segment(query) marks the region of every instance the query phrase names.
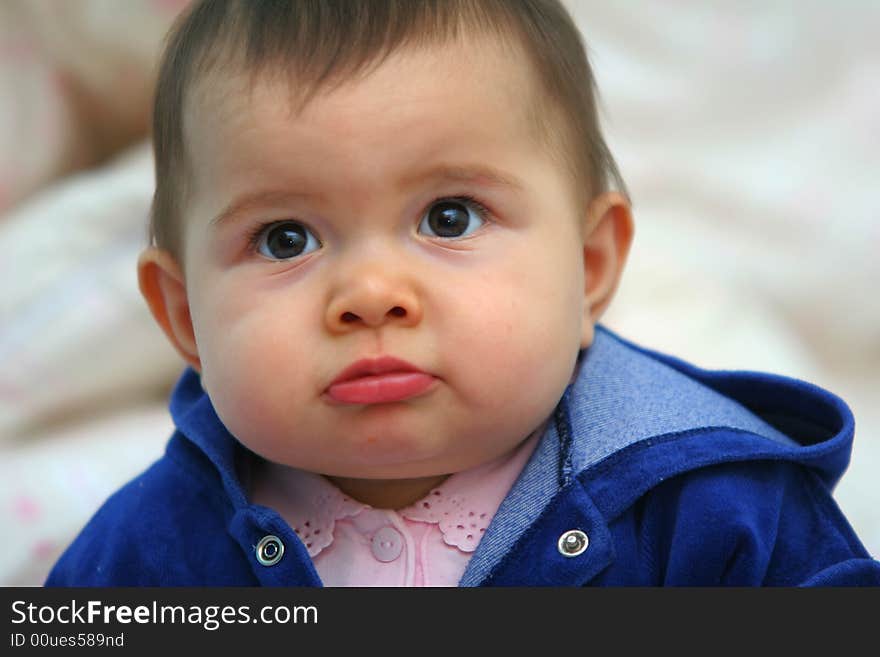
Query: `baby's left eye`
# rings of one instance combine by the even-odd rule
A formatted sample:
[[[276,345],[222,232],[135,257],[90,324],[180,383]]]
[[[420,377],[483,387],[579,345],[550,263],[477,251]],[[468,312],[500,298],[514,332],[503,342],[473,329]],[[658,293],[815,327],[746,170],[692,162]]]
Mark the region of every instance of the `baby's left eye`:
[[[419,224],[418,232],[437,237],[453,239],[469,236],[485,223],[486,208],[472,199],[464,198],[451,198],[437,201],[431,205]]]

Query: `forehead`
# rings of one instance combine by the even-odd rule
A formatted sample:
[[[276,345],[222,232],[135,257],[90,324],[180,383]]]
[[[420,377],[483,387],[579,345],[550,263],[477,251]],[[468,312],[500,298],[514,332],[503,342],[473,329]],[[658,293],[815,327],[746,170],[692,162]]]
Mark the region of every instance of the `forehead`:
[[[303,108],[294,102],[298,90],[295,79],[267,75],[257,78],[249,94],[250,77],[244,71],[232,76],[227,71],[210,74],[195,87],[184,112],[184,132],[197,183],[225,185],[236,175],[260,176],[263,170],[303,165],[318,175],[323,165],[313,159],[316,152],[326,152],[333,163],[360,164],[377,174],[401,159],[447,150],[450,157],[457,148],[493,148],[531,140],[531,123],[528,118],[537,88],[526,55],[485,37],[461,37],[452,42],[434,46],[408,47],[395,52],[365,75],[341,81],[338,86],[322,87]]]

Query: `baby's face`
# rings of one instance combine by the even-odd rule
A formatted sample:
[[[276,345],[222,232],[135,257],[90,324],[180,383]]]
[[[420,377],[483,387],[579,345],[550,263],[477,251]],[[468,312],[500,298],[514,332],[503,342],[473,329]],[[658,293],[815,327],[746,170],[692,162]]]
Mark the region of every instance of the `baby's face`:
[[[485,462],[513,448],[549,416],[570,379],[578,351],[585,341],[583,208],[575,207],[571,184],[564,171],[532,138],[523,114],[532,90],[524,64],[471,44],[395,55],[368,77],[317,96],[298,117],[290,114],[286,86],[262,82],[251,99],[229,82],[189,108],[186,131],[197,177],[185,229],[186,286],[204,385],[225,425],[250,449],[272,461],[330,475],[379,479],[423,477],[455,472]],[[342,372],[359,361],[386,357],[408,362],[417,372],[374,371],[376,378],[334,385]]]

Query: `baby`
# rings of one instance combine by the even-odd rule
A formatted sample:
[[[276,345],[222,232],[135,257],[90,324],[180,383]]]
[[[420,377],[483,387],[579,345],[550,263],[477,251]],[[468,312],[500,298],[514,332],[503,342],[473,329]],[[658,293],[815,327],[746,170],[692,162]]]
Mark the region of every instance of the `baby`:
[[[152,213],[152,243],[137,263],[141,290],[158,323],[188,365],[169,403],[176,430],[162,459],[108,500],[56,564],[48,585],[309,585],[348,586],[561,585],[880,585],[880,564],[868,554],[830,496],[849,459],[854,419],[838,397],[804,382],[756,373],[706,371],[629,343],[597,324],[618,286],[634,232],[628,196],[599,129],[591,73],[578,30],[557,0],[331,1],[205,1],[191,6],[169,36],[158,80],[154,119],[157,184]]]

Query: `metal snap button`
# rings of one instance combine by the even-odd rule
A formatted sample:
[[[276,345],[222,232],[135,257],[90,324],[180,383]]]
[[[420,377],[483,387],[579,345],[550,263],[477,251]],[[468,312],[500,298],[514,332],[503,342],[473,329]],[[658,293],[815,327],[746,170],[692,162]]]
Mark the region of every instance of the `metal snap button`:
[[[281,559],[284,553],[284,546],[281,540],[277,537],[273,535],[267,535],[260,540],[255,549],[257,561],[264,566],[272,566],[278,563]]]
[[[567,531],[560,536],[557,546],[559,553],[566,557],[572,557],[580,555],[587,549],[589,542],[587,534],[580,530],[575,529]]]

